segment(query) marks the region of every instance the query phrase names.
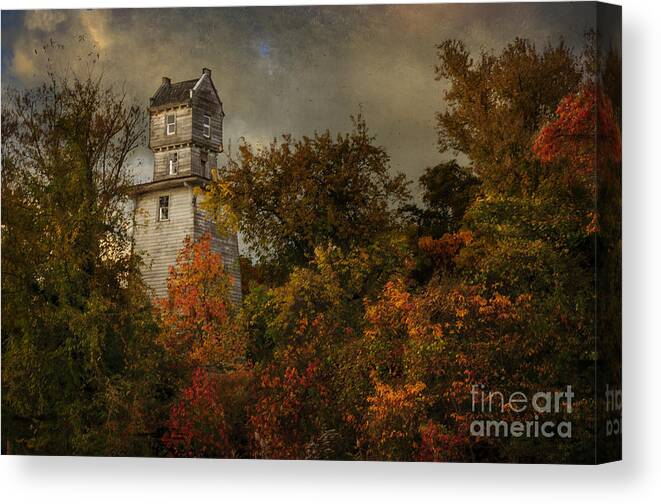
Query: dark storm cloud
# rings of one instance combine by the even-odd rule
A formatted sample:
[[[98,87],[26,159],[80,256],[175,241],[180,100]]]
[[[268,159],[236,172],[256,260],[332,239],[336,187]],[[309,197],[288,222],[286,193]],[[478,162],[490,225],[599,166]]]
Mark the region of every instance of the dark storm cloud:
[[[556,42],[562,37],[579,51],[585,31],[594,26],[595,6],[585,3],[548,3],[544,4],[495,4],[257,8],[225,8],[2,12],[2,57],[3,85],[28,86],[37,80],[44,67],[43,58],[34,51],[50,39],[65,45],[66,61],[77,61],[75,55],[84,52],[76,41],[81,33],[98,48],[105,74],[112,80],[125,82],[126,90],[145,105],[164,75],[180,81],[198,76],[204,66],[211,68],[226,109],[226,138],[234,144],[243,136],[250,142],[264,143],[286,131],[295,135],[310,134],[316,130],[347,131],[351,125],[349,115],[362,112],[379,143],[385,146],[391,156],[393,170],[403,171],[414,181],[424,169],[442,159],[436,150],[435,113],[442,108],[442,84],[434,80],[435,45],[448,38],[461,38],[473,52],[499,50],[516,36],[527,37],[539,45]]]

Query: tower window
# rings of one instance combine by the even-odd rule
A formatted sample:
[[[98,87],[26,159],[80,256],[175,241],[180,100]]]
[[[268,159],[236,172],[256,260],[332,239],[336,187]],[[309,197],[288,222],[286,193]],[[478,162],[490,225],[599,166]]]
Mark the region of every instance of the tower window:
[[[207,138],[210,138],[211,130],[211,120],[210,116],[206,115],[204,115],[203,120],[203,136]]]
[[[159,196],[159,221],[169,221],[169,196]]]
[[[207,176],[207,163],[208,159],[207,154],[205,151],[200,154],[200,158],[201,172],[203,176]]]
[[[166,133],[167,135],[171,135],[176,133],[176,114],[172,113],[173,114],[167,114],[166,117]]]
[[[178,156],[177,152],[174,152],[170,154],[168,163],[169,169],[169,175],[176,175],[178,172]]]

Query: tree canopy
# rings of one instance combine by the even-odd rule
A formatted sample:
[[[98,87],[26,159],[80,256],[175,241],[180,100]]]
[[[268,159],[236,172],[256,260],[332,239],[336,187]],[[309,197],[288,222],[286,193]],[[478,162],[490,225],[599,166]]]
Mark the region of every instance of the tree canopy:
[[[140,110],[97,80],[55,77],[37,89],[17,93],[3,103],[2,426],[5,452],[313,459],[593,463],[596,416],[604,401],[595,395],[597,382],[618,383],[618,371],[603,371],[622,352],[618,335],[621,255],[621,135],[617,83],[607,82],[617,73],[614,55],[575,56],[563,43],[540,50],[527,40],[516,39],[499,53],[470,54],[462,42],[449,39],[438,46],[437,78],[446,84],[445,107],[438,114],[439,159],[456,150],[459,161],[439,161],[420,177],[421,201],[412,205],[404,176],[391,173],[388,156],[359,116],[348,134],[317,133],[296,139],[289,134],[263,148],[242,143],[238,157],[215,174],[204,201],[224,230],[239,229],[250,249],[241,262],[245,294],[239,305],[229,301],[230,280],[208,236],[186,240],[170,272],[167,297],[152,304],[139,274],[140,258],[131,252],[129,224],[123,205],[128,183],[122,168],[127,155],[138,144],[144,127]],[[570,383],[575,395],[571,411],[560,411],[553,420],[572,420],[572,437],[561,444],[532,436],[492,437],[473,435],[471,425],[491,417],[471,406],[473,387],[509,392],[564,391]],[[534,410],[518,411],[504,405],[499,420],[536,422]]]
[[[581,62],[563,42],[539,50],[528,40],[517,38],[499,54],[484,52],[474,58],[460,40],[448,40],[438,45],[438,62],[436,68],[436,79],[446,81],[448,86],[444,94],[445,109],[437,114],[438,145],[441,152],[457,152],[466,155],[475,171],[486,185],[500,192],[535,189],[541,170],[540,164],[531,151],[532,143],[538,130],[549,118],[562,98],[577,90],[582,78]]]
[[[92,74],[82,76],[51,73],[48,81],[36,88],[3,95],[2,204],[3,225],[2,332],[3,438],[13,444],[11,451],[59,454],[136,453],[149,449],[147,440],[143,445],[135,441],[150,432],[151,407],[146,407],[158,394],[158,387],[151,387],[158,374],[159,350],[151,345],[156,328],[138,269],[139,259],[131,253],[130,222],[124,207],[130,181],[124,169],[126,158],[143,139],[145,122],[143,112]],[[135,438],[120,434],[127,431],[139,437]]]
[[[270,146],[256,149],[248,144],[241,145],[238,160],[229,163],[219,174],[209,193],[209,206],[221,221],[235,222],[254,255],[260,262],[269,264],[275,271],[286,272],[296,265],[304,265],[313,258],[315,247],[331,244],[346,250],[369,243],[378,235],[398,227],[398,210],[408,199],[407,183],[403,174],[391,175],[389,168],[389,157],[383,148],[375,145],[364,120],[358,116],[350,133],[334,136],[328,131],[299,139],[284,134],[280,142],[274,141]]]

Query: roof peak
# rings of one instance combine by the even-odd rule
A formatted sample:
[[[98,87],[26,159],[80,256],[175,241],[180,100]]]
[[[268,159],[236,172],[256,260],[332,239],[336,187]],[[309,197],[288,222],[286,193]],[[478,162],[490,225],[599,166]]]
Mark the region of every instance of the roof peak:
[[[211,83],[211,69],[204,67],[200,76],[196,78],[173,83],[169,77],[163,77],[161,84],[150,100],[150,106],[155,107],[164,106],[164,105],[185,103],[192,98],[192,93],[197,87],[204,77],[207,76]]]

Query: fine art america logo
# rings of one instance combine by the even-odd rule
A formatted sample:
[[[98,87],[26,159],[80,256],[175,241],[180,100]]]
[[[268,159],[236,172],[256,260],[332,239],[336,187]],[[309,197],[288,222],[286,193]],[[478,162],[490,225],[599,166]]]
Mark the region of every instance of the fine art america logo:
[[[522,391],[516,391],[507,396],[499,391],[485,391],[484,385],[474,384],[471,389],[472,412],[485,414],[510,412],[516,414],[521,414],[534,412],[534,418],[520,421],[490,420],[478,419],[473,421],[470,426],[471,435],[481,437],[521,437],[534,438],[541,437],[550,438],[554,437],[571,438],[572,432],[572,426],[571,421],[540,420],[540,416],[546,417],[550,414],[572,413],[572,401],[574,397],[571,386],[567,386],[565,391],[541,391],[534,394],[530,397]]]
[[[622,401],[622,391],[618,387],[617,389],[613,388],[608,384],[606,384],[605,398],[606,400],[606,437],[621,435],[621,423]]]

